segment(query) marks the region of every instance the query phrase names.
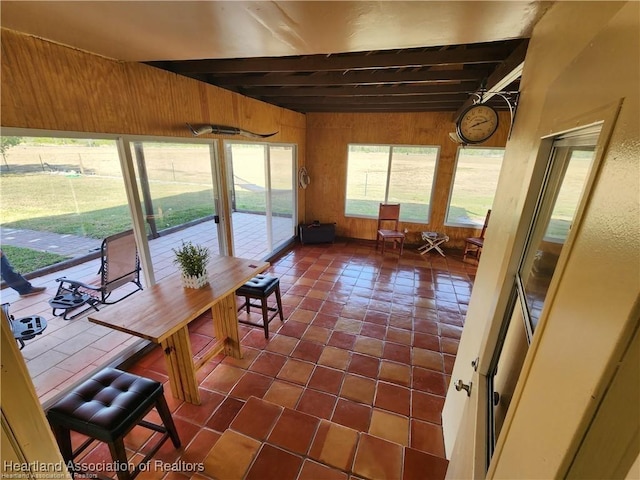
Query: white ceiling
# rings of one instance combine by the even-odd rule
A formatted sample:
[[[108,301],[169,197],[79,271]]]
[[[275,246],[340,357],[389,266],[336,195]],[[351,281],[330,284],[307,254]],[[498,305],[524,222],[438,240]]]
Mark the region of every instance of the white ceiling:
[[[478,43],[528,37],[533,26],[552,2],[524,1],[194,1],[4,1],[0,2],[2,27],[30,34],[118,60],[135,61],[238,58],[321,54]]]

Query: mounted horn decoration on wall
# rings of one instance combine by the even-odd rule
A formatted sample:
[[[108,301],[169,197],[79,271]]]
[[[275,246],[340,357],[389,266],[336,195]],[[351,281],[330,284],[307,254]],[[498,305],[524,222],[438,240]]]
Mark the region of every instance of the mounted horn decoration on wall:
[[[205,125],[193,126],[188,123],[186,124],[194,136],[198,136],[204,134],[236,135],[240,135],[252,138],[267,138],[275,135],[280,132],[277,132],[266,134],[260,134],[241,129],[240,128],[222,125]]]

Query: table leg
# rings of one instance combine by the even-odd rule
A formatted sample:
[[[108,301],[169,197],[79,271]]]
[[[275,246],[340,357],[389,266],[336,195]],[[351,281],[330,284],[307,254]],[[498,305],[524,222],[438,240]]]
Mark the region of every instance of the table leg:
[[[176,332],[161,343],[165,356],[172,394],[177,398],[196,405],[200,404],[198,385],[193,360],[192,350],[189,337],[188,327],[186,326]]]
[[[439,252],[441,256],[446,257],[443,251],[439,246],[439,245],[444,242],[441,242],[435,245],[434,244],[434,248]]]
[[[217,339],[226,339],[224,350],[225,354],[237,359],[241,359],[242,355],[239,335],[237,309],[235,299],[235,293],[227,296],[212,307],[212,315]]]

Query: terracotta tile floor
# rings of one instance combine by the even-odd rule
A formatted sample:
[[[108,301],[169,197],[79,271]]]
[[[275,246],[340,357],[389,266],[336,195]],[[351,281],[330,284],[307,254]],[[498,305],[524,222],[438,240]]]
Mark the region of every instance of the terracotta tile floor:
[[[158,347],[124,367],[129,371],[165,382],[165,393],[184,446],[176,449],[167,441],[152,460],[149,469],[140,474],[139,479],[305,479],[444,479],[446,466],[440,416],[475,274],[475,266],[462,263],[460,252],[449,251],[446,258],[434,255],[421,256],[408,248],[400,259],[392,250],[381,256],[370,243],[350,241],[326,245],[298,246],[271,264],[270,272],[280,278],[286,320],[283,325],[276,317],[271,323],[269,340],[264,339],[263,329],[240,325],[244,359],[216,356],[198,371],[202,404],[196,407],[171,397],[163,355]],[[158,434],[136,426],[124,442],[133,461],[138,463]],[[111,458],[105,445],[99,444],[78,461],[89,463]],[[205,336],[212,319],[205,314],[191,325],[192,336]]]

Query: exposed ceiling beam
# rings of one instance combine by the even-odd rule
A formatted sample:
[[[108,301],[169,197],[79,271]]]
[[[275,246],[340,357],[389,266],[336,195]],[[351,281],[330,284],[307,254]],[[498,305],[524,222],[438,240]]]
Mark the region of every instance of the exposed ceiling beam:
[[[293,105],[333,105],[348,104],[352,105],[365,104],[375,104],[379,105],[386,104],[394,104],[398,105],[407,104],[427,104],[459,102],[466,100],[466,94],[446,94],[442,95],[421,95],[399,96],[386,96],[382,97],[370,96],[353,97],[346,99],[342,97],[321,96],[313,97],[269,97],[270,102],[282,105],[282,104]]]
[[[528,45],[528,39],[524,41],[499,65],[496,68],[487,79],[485,87],[487,91],[492,91],[500,90],[507,87],[511,83],[520,77],[523,67]],[[474,97],[470,97],[458,109],[454,115],[455,120],[461,115],[463,111],[474,103]],[[488,99],[494,94],[488,94],[483,98]]]
[[[304,112],[319,112],[338,113],[342,112],[351,113],[377,113],[392,112],[396,113],[401,112],[424,112],[435,111],[442,112],[451,111],[456,108],[459,103],[454,102],[450,103],[429,106],[421,105],[408,105],[400,108],[396,105],[353,105],[349,104],[341,105],[305,105],[285,107],[295,111]]]
[[[433,82],[444,82],[449,83],[461,81],[477,81],[485,77],[488,72],[484,69],[469,69],[467,70],[427,70],[392,72],[384,71],[362,72],[349,72],[344,74],[333,72],[320,74],[304,75],[271,74],[259,76],[232,76],[218,77],[214,75],[205,75],[207,82],[223,87],[242,86],[252,86],[339,85],[354,85],[359,84],[363,85],[390,84],[408,82],[414,83]]]
[[[308,111],[398,111],[458,111],[461,105],[471,103],[470,99],[489,80],[501,86],[499,75],[503,81],[510,81],[507,70],[514,58],[523,58],[528,42],[525,38],[486,43],[428,46],[416,48],[297,56],[148,62],[149,64],[269,103],[304,113]],[[486,99],[497,109],[507,109],[507,105],[499,95],[493,100]]]
[[[271,103],[296,111],[306,112],[313,111],[334,111],[338,112],[349,111],[383,111],[406,112],[429,111],[454,111],[463,99],[459,98],[442,98],[438,100],[421,100],[413,101],[407,100],[403,101],[398,98],[395,102],[392,98],[380,97],[371,97],[367,102],[363,97],[353,98],[329,98],[299,97],[295,99],[289,97],[276,101],[272,98]],[[487,102],[498,109],[504,109],[504,103],[496,99]]]
[[[330,86],[326,87],[320,86],[282,87],[251,87],[239,89],[241,93],[254,97],[289,96],[289,97],[308,96],[372,96],[377,95],[381,96],[394,95],[423,95],[432,94],[437,95],[451,93],[469,93],[469,83],[465,82],[460,84],[415,85],[402,84],[396,85],[354,86]]]
[[[270,57],[235,59],[209,59],[174,62],[148,62],[151,65],[185,75],[208,73],[222,74],[272,72],[301,72],[340,71],[366,69],[421,67],[440,65],[497,63],[501,61],[510,47],[485,45],[471,48],[460,46],[437,50],[405,51],[390,53],[373,53],[365,55],[340,54],[336,55],[316,55],[300,57]]]

